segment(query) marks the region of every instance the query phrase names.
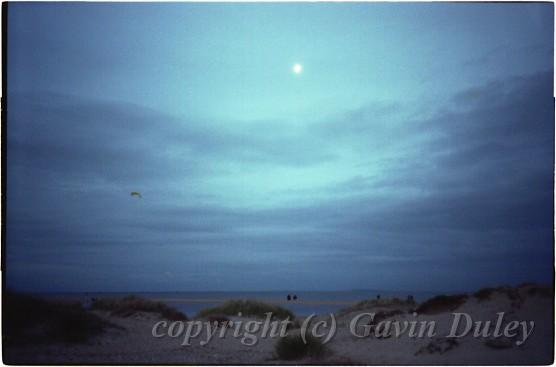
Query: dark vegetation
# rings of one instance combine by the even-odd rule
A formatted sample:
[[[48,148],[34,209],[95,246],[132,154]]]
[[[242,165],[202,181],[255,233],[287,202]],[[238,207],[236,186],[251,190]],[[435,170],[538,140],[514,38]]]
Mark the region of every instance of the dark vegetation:
[[[489,300],[494,292],[496,292],[497,288],[483,288],[473,294],[473,296],[479,300],[481,302],[487,300]]]
[[[134,295],[130,295],[122,298],[109,298],[95,299],[92,304],[92,309],[96,310],[109,311],[111,315],[123,317],[127,317],[132,316],[140,312],[155,313],[159,314],[163,318],[173,321],[187,321],[188,319],[185,314],[173,308],[168,306],[162,302],[155,301],[143,298]]]
[[[519,292],[519,288],[515,288],[504,286],[499,287],[491,288],[485,288],[481,289],[473,294],[474,297],[478,299],[479,302],[490,300],[492,296],[496,293],[506,295],[509,299],[513,301],[517,301],[521,299]]]
[[[436,314],[444,312],[448,312],[452,311],[456,309],[464,303],[468,298],[468,296],[464,294],[457,295],[452,295],[448,296],[444,295],[440,295],[432,298],[419,305],[415,311],[419,314]]]
[[[527,292],[529,295],[545,297],[553,298],[553,288],[552,288],[545,286],[533,285],[529,287],[528,286]]]
[[[490,301],[495,294],[506,296],[511,302],[513,308],[520,308],[524,300],[524,295],[546,297],[553,297],[553,288],[532,283],[525,283],[516,287],[504,286],[483,288],[472,294],[479,302]],[[421,304],[416,310],[417,313],[432,314],[449,311],[453,311],[467,300],[468,296],[463,293],[458,295],[447,296],[443,295],[434,297]]]
[[[107,327],[118,327],[85,310],[79,303],[47,300],[32,296],[7,290],[3,294],[3,339],[6,344],[59,342],[78,343],[85,342],[93,337],[103,333]]]
[[[325,345],[318,339],[308,333],[306,339],[306,344],[299,333],[295,333],[279,339],[275,346],[275,352],[277,357],[282,360],[295,360],[307,357],[310,357],[317,360],[323,357],[327,352]]]
[[[531,296],[552,297],[553,295],[553,289],[549,287],[532,283],[525,283],[520,285],[516,288],[507,286],[503,286],[492,288],[485,288],[481,289],[472,295],[480,302],[487,300],[490,300],[492,296],[496,293],[502,294],[507,296],[511,300],[517,302],[522,301],[522,294],[524,293]]]
[[[282,307],[273,305],[258,301],[252,300],[229,300],[218,306],[201,310],[197,315],[198,318],[205,318],[214,315],[220,315],[237,316],[240,312],[242,316],[252,316],[260,318],[266,318],[267,313],[272,313],[272,318],[275,319],[284,320],[288,318],[293,321],[295,319],[295,315],[290,311]]]

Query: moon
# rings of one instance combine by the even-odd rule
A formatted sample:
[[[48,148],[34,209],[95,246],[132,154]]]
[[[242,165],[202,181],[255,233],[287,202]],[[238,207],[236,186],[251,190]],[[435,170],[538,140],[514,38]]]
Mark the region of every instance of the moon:
[[[292,71],[296,74],[300,74],[302,71],[303,70],[303,66],[301,64],[297,63],[295,63],[292,68]]]

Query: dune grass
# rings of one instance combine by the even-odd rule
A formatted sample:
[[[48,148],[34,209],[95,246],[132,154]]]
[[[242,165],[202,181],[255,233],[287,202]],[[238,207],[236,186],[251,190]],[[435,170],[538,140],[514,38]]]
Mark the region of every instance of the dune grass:
[[[417,314],[436,314],[444,312],[448,312],[452,311],[456,309],[464,303],[469,297],[465,294],[460,294],[456,295],[440,295],[429,299],[418,306],[416,310]]]
[[[128,317],[140,312],[157,313],[163,318],[173,321],[187,321],[188,319],[185,314],[173,308],[168,306],[162,302],[155,301],[132,295],[121,298],[107,298],[95,299],[92,304],[92,309],[96,310],[109,311],[113,315],[123,317]]]
[[[551,287],[533,283],[524,283],[516,287],[503,286],[487,288],[483,288],[472,294],[479,302],[490,300],[494,294],[504,295],[513,302],[514,305],[519,306],[523,301],[523,295],[546,297],[553,298],[553,288]]]
[[[205,318],[211,315],[221,315],[236,316],[240,313],[244,316],[252,316],[260,318],[265,318],[267,313],[272,313],[273,319],[278,319],[283,320],[288,318],[293,321],[295,319],[295,315],[290,311],[282,307],[254,300],[228,300],[221,305],[214,307],[201,310],[197,315],[197,318]]]
[[[309,334],[306,337],[306,344],[299,333],[295,333],[279,339],[275,346],[275,353],[277,357],[282,360],[295,360],[310,357],[317,360],[323,357],[327,352],[327,348],[320,340]]]
[[[494,293],[499,289],[497,288],[482,288],[474,293],[473,296],[479,300],[480,302],[482,301],[489,300]]]
[[[536,295],[543,297],[545,297],[552,298],[554,293],[552,287],[543,286],[537,285],[530,285],[527,290],[527,294],[535,296]]]
[[[118,327],[87,311],[79,303],[75,303],[47,300],[29,295],[6,290],[3,294],[3,331],[4,341],[9,344],[13,343],[18,344],[55,342],[82,343],[87,341],[93,337],[103,333],[107,327]]]

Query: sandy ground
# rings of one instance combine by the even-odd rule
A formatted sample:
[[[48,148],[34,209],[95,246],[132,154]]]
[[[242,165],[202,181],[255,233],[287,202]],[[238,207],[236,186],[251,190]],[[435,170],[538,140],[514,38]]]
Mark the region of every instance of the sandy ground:
[[[405,333],[400,337],[378,338],[373,336],[357,338],[348,326],[356,316],[363,312],[376,312],[389,310],[384,308],[367,309],[336,316],[337,332],[327,345],[328,352],[320,359],[309,358],[293,361],[279,360],[275,355],[274,348],[278,338],[259,339],[255,346],[248,346],[241,343],[241,338],[235,338],[230,330],[224,338],[215,337],[206,345],[199,345],[200,340],[206,339],[206,332],[193,339],[191,346],[182,346],[183,336],[172,338],[168,336],[157,338],[152,336],[153,325],[160,320],[156,315],[143,313],[127,318],[112,317],[105,313],[97,313],[123,329],[110,329],[104,334],[85,344],[50,344],[4,348],[3,357],[5,363],[32,364],[120,364],[357,364],[404,364],[412,365],[435,364],[478,364],[482,365],[497,364],[510,365],[521,364],[532,365],[553,363],[554,323],[553,297],[531,293],[526,286],[519,290],[519,299],[512,299],[502,292],[496,292],[489,299],[480,301],[473,296],[456,309],[432,315],[416,315],[408,312],[385,319],[392,321],[435,321],[435,337],[412,338]],[[503,327],[512,320],[534,322],[534,328],[528,339],[519,347],[515,342],[523,338],[522,332],[513,338],[500,337],[488,343],[489,338],[468,336],[461,338],[446,338],[453,323],[453,312],[469,314],[473,320],[492,320],[494,326],[498,312],[504,312]],[[312,321],[313,326],[318,320],[331,320],[323,315]],[[250,321],[246,318],[235,317],[232,321]],[[365,330],[359,325],[357,334]]]

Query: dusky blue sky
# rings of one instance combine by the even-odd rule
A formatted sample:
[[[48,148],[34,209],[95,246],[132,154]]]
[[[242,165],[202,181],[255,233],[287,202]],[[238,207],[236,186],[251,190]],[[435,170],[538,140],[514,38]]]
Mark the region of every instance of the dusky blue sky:
[[[549,3],[484,4],[440,3],[290,3],[280,4],[10,3],[8,14],[8,88],[6,280],[9,287],[34,291],[207,290],[329,290],[363,288],[402,290],[456,290],[528,281],[551,282],[553,257],[553,5]],[[304,65],[301,75],[291,72],[294,62]],[[142,192],[143,199],[130,196],[132,190]]]

